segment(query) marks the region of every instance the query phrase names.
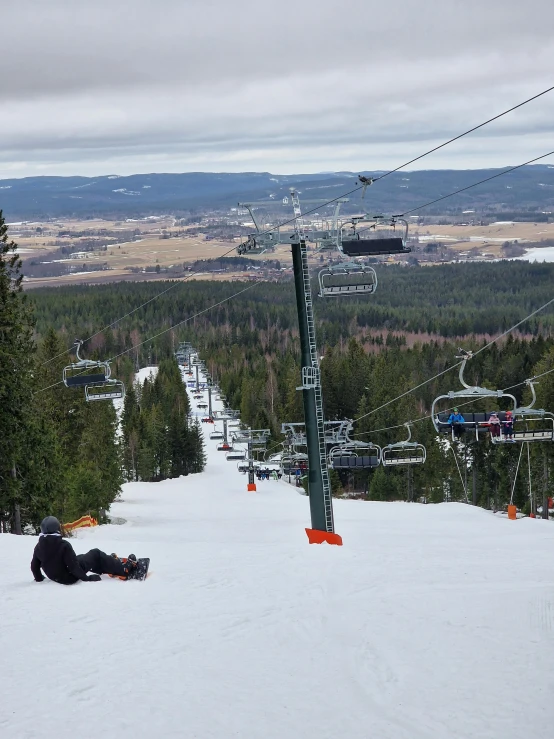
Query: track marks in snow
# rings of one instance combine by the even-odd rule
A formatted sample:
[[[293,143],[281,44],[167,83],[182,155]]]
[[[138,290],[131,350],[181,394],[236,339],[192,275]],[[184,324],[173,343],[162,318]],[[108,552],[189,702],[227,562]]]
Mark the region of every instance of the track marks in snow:
[[[532,627],[551,636],[554,632],[554,601],[546,597],[542,597],[530,604],[530,622]]]

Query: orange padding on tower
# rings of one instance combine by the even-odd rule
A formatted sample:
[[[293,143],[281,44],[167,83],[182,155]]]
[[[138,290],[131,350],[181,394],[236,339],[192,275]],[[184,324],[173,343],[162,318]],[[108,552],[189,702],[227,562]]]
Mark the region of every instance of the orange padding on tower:
[[[247,490],[250,491],[256,492],[257,488],[255,483],[248,483],[247,486]]]
[[[305,528],[310,544],[320,544],[324,542],[329,543],[327,544],[342,546],[343,544],[342,537],[335,533]]]
[[[78,528],[85,527],[90,527],[98,525],[98,521],[88,514],[75,521],[71,523],[63,524],[64,531],[71,531]]]
[[[508,518],[511,520],[516,520],[517,516],[517,509],[515,505],[508,505]]]

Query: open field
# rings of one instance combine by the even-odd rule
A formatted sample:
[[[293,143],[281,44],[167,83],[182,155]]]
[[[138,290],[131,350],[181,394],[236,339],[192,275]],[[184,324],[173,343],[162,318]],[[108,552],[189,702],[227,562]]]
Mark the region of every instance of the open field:
[[[462,226],[458,225],[439,225],[411,226],[411,232],[419,234],[420,241],[439,241],[458,251],[466,251],[475,248],[495,256],[500,256],[502,244],[507,241],[519,241],[524,247],[526,242],[536,242],[554,238],[554,223],[508,222],[497,222],[487,226],[475,225]]]
[[[228,240],[206,239],[204,234],[187,234],[187,227],[175,227],[173,217],[167,217],[137,221],[77,220],[52,223],[12,224],[9,233],[19,245],[22,258],[45,260],[45,254],[63,248],[65,253],[54,255],[53,260],[73,267],[74,273],[57,277],[35,277],[26,279],[26,288],[92,282],[106,282],[120,280],[166,279],[171,276],[163,272],[159,277],[153,270],[158,264],[161,269],[178,267],[201,260],[236,255],[235,249],[240,239]],[[421,243],[439,241],[459,253],[477,251],[490,257],[500,257],[503,243],[516,240],[522,244],[554,238],[554,223],[498,222],[487,226],[473,225],[423,225],[411,224],[411,234],[419,237]],[[273,252],[251,257],[256,260],[277,259],[284,266],[291,266],[290,248],[283,244]],[[203,275],[201,279],[248,279],[249,275],[243,272]],[[98,240],[98,248],[91,251],[80,251],[86,241],[90,245],[90,240]],[[78,269],[86,265],[86,270]]]

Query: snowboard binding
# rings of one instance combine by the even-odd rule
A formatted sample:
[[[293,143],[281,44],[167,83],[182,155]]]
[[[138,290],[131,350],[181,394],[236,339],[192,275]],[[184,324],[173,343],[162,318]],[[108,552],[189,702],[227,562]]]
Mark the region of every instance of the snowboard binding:
[[[147,577],[150,560],[149,558],[143,558],[137,559],[136,555],[130,554],[125,558],[119,558],[116,553],[112,553],[111,556],[118,560],[123,564],[125,572],[124,576],[110,574],[110,577],[125,580],[135,579],[139,580],[143,580]]]

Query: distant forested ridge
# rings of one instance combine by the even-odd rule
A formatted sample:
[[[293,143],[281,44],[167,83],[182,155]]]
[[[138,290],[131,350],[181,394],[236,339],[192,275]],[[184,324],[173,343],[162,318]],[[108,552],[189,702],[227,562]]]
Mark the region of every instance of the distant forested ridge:
[[[192,173],[178,174],[139,174],[127,176],[73,177],[36,177],[0,180],[0,204],[8,221],[70,217],[90,218],[99,216],[120,218],[172,213],[182,215],[209,210],[220,211],[236,206],[238,202],[256,201],[266,203],[273,213],[291,217],[290,204],[282,205],[282,199],[290,195],[290,187],[299,188],[305,207],[341,196],[355,187],[358,172],[276,175],[269,173]],[[554,168],[544,165],[530,165],[454,197],[425,210],[425,214],[459,212],[463,208],[494,213],[506,211],[527,219],[533,216],[524,211],[554,211]],[[500,169],[399,171],[372,186],[363,205],[375,212],[399,213],[463,188],[509,168]],[[355,194],[344,210],[359,210],[362,204]],[[363,175],[378,176],[382,173],[365,171]]]
[[[429,267],[378,266],[379,286],[375,294],[368,298],[315,299],[315,312],[320,346],[334,345],[355,336],[368,341],[379,341],[391,331],[407,335],[407,339],[452,338],[476,334],[482,336],[500,333],[554,296],[554,263],[501,262],[493,264],[454,264]],[[203,311],[247,286],[243,283],[185,280],[181,282],[128,283],[36,289],[28,295],[36,309],[37,331],[42,335],[50,325],[67,334],[70,344],[74,337],[86,338],[143,304],[147,304],[94,339],[91,344],[111,356]],[[265,283],[254,286],[242,295],[200,315],[178,329],[165,333],[128,354],[141,365],[169,354],[179,336],[192,336],[198,345],[207,347],[213,342],[231,344],[239,337],[240,345],[264,350],[269,345],[279,351],[296,345],[297,323],[293,283],[289,280],[278,283]],[[528,335],[549,334],[554,325],[554,310],[550,309],[527,321],[520,331]]]

